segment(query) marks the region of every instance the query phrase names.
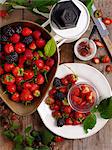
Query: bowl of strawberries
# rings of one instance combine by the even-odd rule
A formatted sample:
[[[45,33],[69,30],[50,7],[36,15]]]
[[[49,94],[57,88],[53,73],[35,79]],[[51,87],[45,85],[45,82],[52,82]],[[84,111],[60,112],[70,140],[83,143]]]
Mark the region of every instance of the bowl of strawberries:
[[[49,33],[48,31],[47,31],[39,25],[35,23],[28,21],[19,21],[3,26],[0,31],[1,31],[0,36],[1,36],[0,41],[0,96],[7,105],[16,113],[20,115],[28,115],[34,112],[39,105],[42,101],[46,94],[55,75],[58,65],[58,53],[56,44],[53,38]]]

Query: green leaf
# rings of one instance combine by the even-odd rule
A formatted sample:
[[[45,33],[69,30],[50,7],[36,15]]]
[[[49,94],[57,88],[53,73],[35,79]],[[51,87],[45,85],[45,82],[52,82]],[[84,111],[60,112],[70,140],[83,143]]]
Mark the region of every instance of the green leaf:
[[[27,136],[26,139],[27,144],[30,146],[32,146],[34,141],[34,137],[32,136]]]
[[[11,130],[15,130],[19,128],[20,126],[20,124],[18,124],[14,122],[13,121],[11,128]]]
[[[33,126],[29,126],[25,129],[25,133],[29,133],[31,131],[32,127]]]
[[[48,130],[45,129],[40,132],[41,139],[42,137],[42,142],[43,144],[48,145],[50,142],[51,144],[52,139],[53,141],[54,135]]]
[[[112,117],[112,96],[106,99],[102,100],[98,106],[98,110],[100,114],[101,117],[105,119],[111,119]]]
[[[92,6],[94,2],[94,0],[86,0],[86,5],[91,16]]]
[[[47,146],[42,146],[37,149],[39,150],[49,150],[51,149]]]
[[[88,117],[87,115],[87,117],[83,122],[83,126],[85,133],[88,133],[88,129],[91,129],[95,126],[96,122],[96,115],[91,113]]]
[[[9,130],[7,130],[3,132],[3,135],[7,137],[8,139],[13,140],[15,136],[13,132]]]
[[[13,150],[23,150],[23,145],[19,144],[16,144]]]
[[[23,140],[23,136],[20,134],[19,134],[15,136],[14,141],[15,143],[22,144]]]
[[[44,6],[42,7],[37,7],[37,9],[41,12],[45,13],[49,13],[50,10],[46,7]]]
[[[46,56],[49,57],[53,56],[56,51],[56,44],[53,38],[51,38],[47,43],[44,48],[44,51]]]
[[[31,147],[25,147],[24,150],[35,150]]]
[[[44,55],[42,51],[38,51],[40,57],[44,57]]]

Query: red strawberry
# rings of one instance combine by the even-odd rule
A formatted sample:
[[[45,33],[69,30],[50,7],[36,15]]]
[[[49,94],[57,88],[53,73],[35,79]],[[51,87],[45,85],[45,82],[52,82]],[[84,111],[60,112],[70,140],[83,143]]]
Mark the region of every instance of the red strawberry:
[[[103,18],[102,20],[105,25],[108,25],[112,24],[112,19],[108,18]]]
[[[13,75],[16,77],[23,76],[24,74],[24,69],[19,67],[15,67],[12,71]]]
[[[73,122],[71,118],[67,118],[65,121],[65,124],[68,125],[73,125]]]
[[[12,96],[11,99],[16,102],[19,102],[20,101],[20,97],[19,93],[15,92]]]
[[[15,77],[13,75],[9,74],[5,74],[2,79],[2,83],[8,85],[14,84],[15,81]]]
[[[24,81],[22,76],[18,76],[20,77],[16,77],[16,84],[20,84]]]
[[[40,39],[36,41],[36,44],[38,48],[44,48],[44,47],[46,43],[47,42],[43,39]]]
[[[33,78],[34,76],[34,72],[31,70],[25,70],[24,75],[24,80],[28,80]]]
[[[46,104],[50,105],[54,104],[55,100],[52,98],[48,96],[45,101]]]
[[[40,54],[39,56],[38,52],[34,52],[33,54],[33,58],[34,60],[38,60],[40,58]]]
[[[98,64],[100,63],[100,59],[97,57],[95,57],[92,59],[93,63]]]
[[[73,125],[77,125],[81,124],[81,122],[77,120],[74,120],[73,123]]]
[[[28,27],[24,27],[22,31],[22,35],[24,36],[28,36],[32,34],[32,30],[29,28]]]
[[[34,92],[33,90],[33,94],[35,97],[39,97],[40,95],[40,91],[39,90],[35,90]]]
[[[14,52],[14,48],[12,44],[13,43],[8,43],[10,44],[6,44],[4,47],[4,51],[8,54],[11,54],[9,53]]]
[[[30,89],[31,88],[31,84],[29,82],[25,82],[24,84],[23,82],[23,88],[26,89]]]
[[[62,84],[66,86],[69,84],[68,80],[66,78],[62,78],[61,81]]]
[[[21,95],[20,93],[20,97],[21,101],[32,101],[33,99],[33,97],[31,93],[28,89],[23,89]]]
[[[46,65],[44,65],[43,70],[45,72],[49,72],[50,71],[50,67]]]
[[[107,65],[105,69],[106,72],[111,73],[112,71],[112,65]]]
[[[62,137],[58,136],[56,136],[54,140],[56,142],[63,142],[64,140]]]
[[[49,91],[49,95],[52,96],[56,93],[56,89],[54,88],[53,88]]]
[[[77,76],[73,74],[70,74],[66,76],[66,78],[69,82],[74,84],[77,80]]]
[[[5,17],[9,14],[8,13],[6,10],[0,10],[0,17]]]
[[[25,54],[23,55],[25,55],[27,59],[32,60],[33,58],[33,54],[31,50],[30,49],[26,49],[25,52]]]
[[[61,117],[61,113],[58,111],[54,111],[53,113],[52,111],[52,116],[57,119]]]
[[[93,93],[92,91],[88,92],[86,95],[86,99],[90,104],[94,102]]]
[[[79,112],[75,112],[75,116],[76,120],[80,121],[81,123],[86,117],[87,116],[83,113]]]
[[[30,84],[31,86],[30,90],[31,92],[39,89],[39,86],[37,84],[33,83]]]
[[[67,92],[67,87],[60,87],[59,90],[60,92],[65,93]]]
[[[72,110],[73,109],[69,106],[65,106],[63,110],[66,114],[70,114]]]
[[[13,34],[10,38],[11,42],[14,43],[18,43],[20,40],[20,35],[18,34]]]
[[[39,59],[35,61],[35,63],[38,69],[43,69],[44,65],[44,61],[41,59]]]
[[[7,72],[11,72],[14,67],[14,64],[10,64],[6,63],[4,65],[4,70]]]
[[[106,56],[103,56],[101,60],[103,64],[104,63],[109,63],[111,61],[108,55],[104,55]]]
[[[80,88],[79,87],[75,87],[72,92],[72,95],[79,96],[80,96]]]
[[[47,66],[52,67],[54,64],[54,59],[50,58],[48,60],[47,58],[46,64]]]
[[[4,74],[4,71],[2,67],[0,65],[0,75]]]
[[[80,103],[81,105],[82,100],[83,99],[74,95],[72,95],[72,99],[71,100],[75,103],[79,105]]]
[[[10,85],[7,85],[7,88],[8,92],[12,93],[16,92],[16,85],[14,84]]]
[[[23,88],[21,87],[23,86],[19,85],[17,87],[17,91],[21,92]]]
[[[21,68],[23,68],[23,66],[25,62],[27,59],[28,58],[24,55],[20,56],[19,59],[18,66]]]
[[[56,111],[60,110],[60,107],[59,106],[54,104],[55,105],[51,105],[50,108],[52,110]]]
[[[15,51],[18,53],[23,53],[25,50],[25,45],[23,43],[19,42],[20,43],[16,43],[15,47]]]
[[[37,47],[36,48],[36,43],[33,41],[29,46],[29,47],[31,50],[35,50]]]
[[[100,48],[104,48],[104,44],[100,41],[97,39],[94,40],[94,41],[96,45]]]
[[[38,74],[37,77],[36,81],[38,85],[39,85],[43,84],[45,80],[43,75],[42,74]]]
[[[40,38],[41,34],[42,33],[38,30],[37,30],[33,32],[33,37],[37,40]]]

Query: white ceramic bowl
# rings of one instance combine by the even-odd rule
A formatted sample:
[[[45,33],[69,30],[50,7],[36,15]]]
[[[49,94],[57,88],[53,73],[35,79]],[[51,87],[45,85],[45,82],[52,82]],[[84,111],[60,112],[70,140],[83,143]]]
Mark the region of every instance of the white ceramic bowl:
[[[89,38],[82,38],[80,39],[76,42],[76,43],[74,47],[74,52],[77,58],[79,58],[81,60],[87,61],[92,59],[95,55],[97,51],[97,48],[95,42],[92,40],[87,39]],[[90,47],[94,48],[93,49],[93,53],[92,51],[91,55],[87,56],[81,56],[78,51],[78,47],[81,42],[84,42],[85,41],[89,42],[88,41],[90,42]]]

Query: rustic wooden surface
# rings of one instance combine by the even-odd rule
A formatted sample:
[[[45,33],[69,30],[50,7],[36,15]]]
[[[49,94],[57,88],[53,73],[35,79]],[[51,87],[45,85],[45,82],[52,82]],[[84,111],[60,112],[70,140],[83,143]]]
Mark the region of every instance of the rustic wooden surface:
[[[112,131],[111,133],[112,127],[112,120],[110,120],[102,130],[101,130],[96,134],[91,137],[81,140],[64,140],[66,141],[58,145],[59,149],[60,150],[111,150],[112,148]],[[15,10],[10,16],[4,19],[0,19],[0,26],[2,26],[9,23],[13,21],[21,20],[22,19],[35,21],[37,18],[37,16],[33,15],[33,14],[26,10]],[[73,52],[73,44],[64,44],[61,48],[61,63],[68,62],[72,62],[74,61]],[[112,0],[95,0],[96,6],[100,9],[102,9],[104,17],[105,16],[111,16],[112,18]],[[44,125],[43,124],[37,112],[36,112],[32,115],[27,117],[23,117],[23,127],[25,127],[30,124],[32,124],[35,128],[39,128]],[[5,138],[1,136],[0,137],[0,150],[12,150],[13,144]],[[104,65],[94,65],[94,66],[102,72],[103,72],[106,77],[108,80],[112,88],[112,76],[111,75],[107,75],[103,70],[104,70]],[[112,41],[112,25],[108,27],[109,32],[110,30],[110,36]],[[98,54],[102,55],[107,52],[105,51],[107,50],[98,50]],[[88,33],[88,35],[91,30],[91,28],[89,28]],[[75,57],[75,62],[80,62],[76,59]],[[92,65],[93,65],[91,62],[87,62]],[[98,36],[97,34],[96,36]]]

